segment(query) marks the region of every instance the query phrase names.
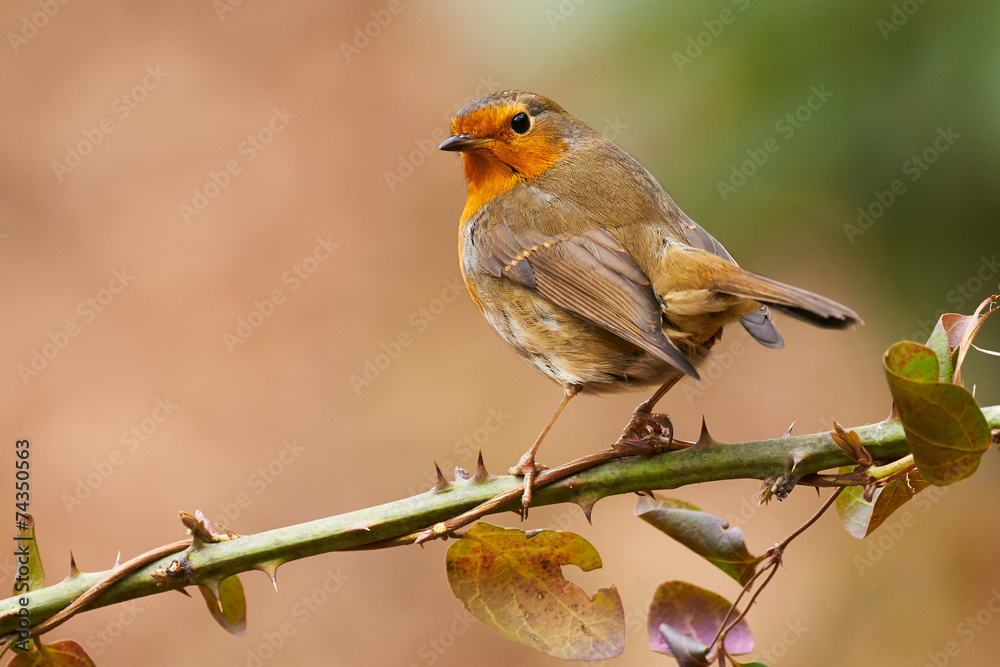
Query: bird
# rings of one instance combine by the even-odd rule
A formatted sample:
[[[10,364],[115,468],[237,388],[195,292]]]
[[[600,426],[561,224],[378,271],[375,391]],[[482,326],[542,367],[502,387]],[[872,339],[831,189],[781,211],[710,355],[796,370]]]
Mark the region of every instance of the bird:
[[[785,341],[771,318],[770,308],[822,328],[843,329],[862,322],[853,310],[825,297],[743,270],[716,239],[684,213],[653,176],[627,152],[544,96],[517,90],[488,93],[462,107],[451,121],[451,135],[438,146],[441,151],[459,152],[467,186],[466,202],[459,221],[459,256],[462,275],[471,298],[498,334],[527,364],[563,386],[563,398],[534,443],[510,471],[524,477],[523,507],[530,507],[534,479],[544,467],[534,461],[540,445],[569,401],[578,394],[603,394],[656,385],[660,387],[638,407],[617,446],[625,448],[669,428],[669,417],[653,413],[656,403],[681,377],[699,378],[698,370],[727,324],[737,321],[764,347],[781,348]]]

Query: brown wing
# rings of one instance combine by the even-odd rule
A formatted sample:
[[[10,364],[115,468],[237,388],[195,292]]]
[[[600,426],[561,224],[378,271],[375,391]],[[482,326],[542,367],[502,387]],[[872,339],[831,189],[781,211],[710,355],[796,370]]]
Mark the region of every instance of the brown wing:
[[[607,230],[594,226],[580,234],[571,234],[560,206],[535,188],[519,187],[505,194],[490,215],[482,218],[494,221],[490,226],[477,226],[473,233],[473,244],[484,267],[496,276],[503,276],[537,292],[557,305],[647,351],[695,378],[699,377],[691,363],[663,332],[661,306],[651,287],[649,278]]]
[[[783,337],[771,319],[769,310],[767,306],[763,306],[756,311],[741,318],[741,324],[753,338],[766,347],[778,349],[785,347]],[[687,234],[689,245],[705,250],[736,264],[735,260],[718,241],[699,225],[686,216],[683,225]]]

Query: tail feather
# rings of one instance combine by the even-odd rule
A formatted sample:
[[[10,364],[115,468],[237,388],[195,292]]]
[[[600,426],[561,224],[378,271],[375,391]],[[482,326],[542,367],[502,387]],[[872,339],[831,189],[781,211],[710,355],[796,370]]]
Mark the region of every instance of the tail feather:
[[[751,273],[733,265],[732,270],[715,273],[713,287],[716,291],[738,297],[750,299],[771,307],[790,316],[822,328],[843,329],[862,323],[861,318],[851,309],[830,299],[808,291]]]

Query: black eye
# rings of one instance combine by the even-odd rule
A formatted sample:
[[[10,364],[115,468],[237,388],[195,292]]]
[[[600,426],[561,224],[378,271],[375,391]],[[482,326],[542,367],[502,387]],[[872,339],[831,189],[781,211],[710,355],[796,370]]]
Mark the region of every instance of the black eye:
[[[524,134],[530,129],[530,121],[529,117],[526,113],[522,112],[515,115],[511,120],[510,124],[513,131],[518,134]]]

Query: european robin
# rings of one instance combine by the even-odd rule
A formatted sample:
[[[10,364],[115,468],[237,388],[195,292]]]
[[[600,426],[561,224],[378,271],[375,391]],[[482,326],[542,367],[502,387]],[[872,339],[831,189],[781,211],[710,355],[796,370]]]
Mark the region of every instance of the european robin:
[[[719,242],[683,212],[648,171],[622,149],[545,97],[518,90],[487,94],[461,109],[451,123],[452,136],[439,145],[442,151],[460,151],[468,189],[459,229],[460,262],[467,289],[491,325],[525,362],[562,385],[565,396],[533,445],[510,472],[525,475],[524,506],[530,505],[538,447],[564,407],[578,392],[598,394],[658,384],[661,388],[637,408],[618,447],[670,424],[664,416],[651,414],[657,400],[685,374],[698,379],[697,366],[705,360],[725,325],[738,319],[751,336],[766,347],[783,348],[784,340],[772,321],[768,307],[821,327],[843,329],[862,321],[851,309],[819,295],[742,270]]]

